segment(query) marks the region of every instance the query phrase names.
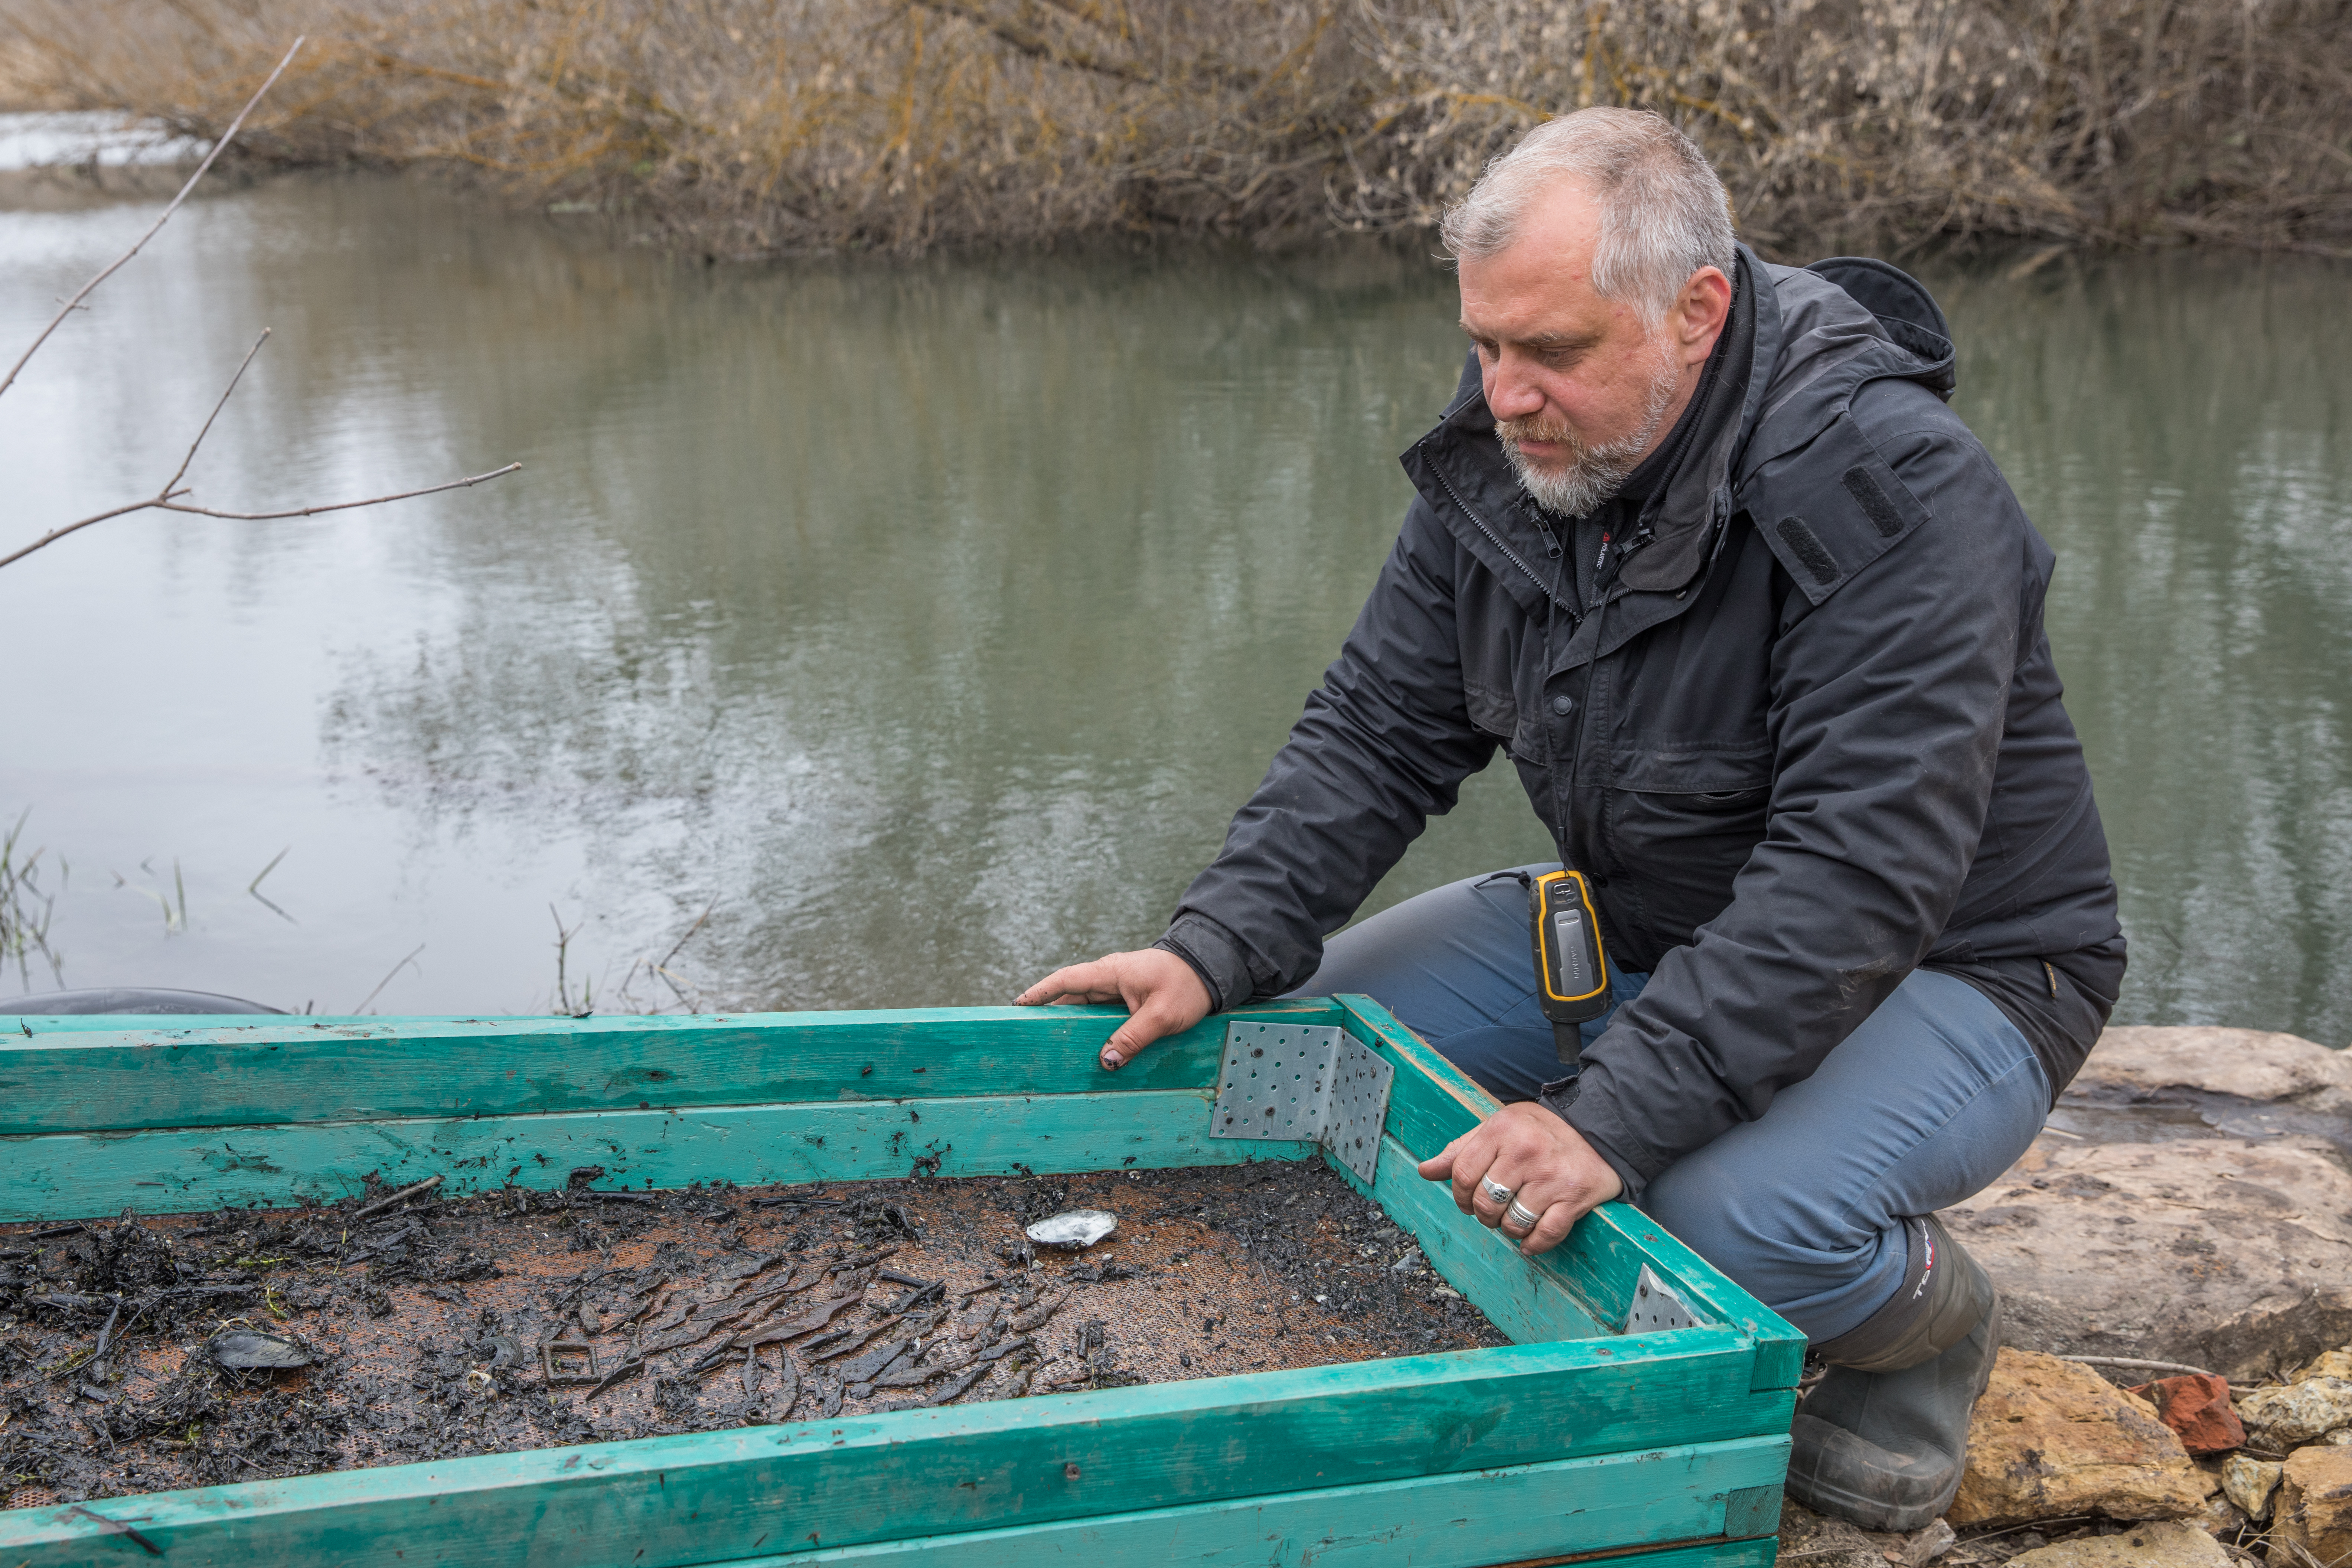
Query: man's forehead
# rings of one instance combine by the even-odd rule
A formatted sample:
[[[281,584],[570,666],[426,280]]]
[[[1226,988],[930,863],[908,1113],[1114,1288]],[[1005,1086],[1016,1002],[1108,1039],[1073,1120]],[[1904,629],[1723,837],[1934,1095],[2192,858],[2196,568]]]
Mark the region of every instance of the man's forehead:
[[[1571,346],[1603,334],[1614,312],[1591,289],[1591,274],[1600,220],[1597,205],[1579,184],[1563,178],[1532,195],[1511,245],[1489,257],[1463,258],[1457,266],[1463,326],[1473,337],[1501,336],[1534,346]]]

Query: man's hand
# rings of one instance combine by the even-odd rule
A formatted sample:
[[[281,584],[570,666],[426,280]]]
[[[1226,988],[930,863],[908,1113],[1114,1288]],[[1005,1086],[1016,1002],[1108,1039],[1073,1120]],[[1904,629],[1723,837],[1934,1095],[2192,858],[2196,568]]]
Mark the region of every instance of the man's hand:
[[[1623,1182],[1572,1126],[1538,1103],[1523,1102],[1509,1105],[1417,1167],[1424,1180],[1450,1180],[1456,1206],[1517,1243],[1522,1255],[1531,1257],[1556,1247],[1586,1212],[1622,1194]],[[1532,1227],[1509,1215],[1509,1200],[1498,1203],[1482,1188],[1487,1179],[1517,1194],[1517,1202],[1538,1217]]]
[[[1131,1016],[1106,1042],[1098,1058],[1105,1069],[1116,1070],[1153,1041],[1192,1027],[1210,1013],[1211,996],[1196,972],[1180,957],[1160,948],[1110,954],[1093,962],[1059,969],[1014,998],[1016,1006],[1061,1002],[1122,1002]]]

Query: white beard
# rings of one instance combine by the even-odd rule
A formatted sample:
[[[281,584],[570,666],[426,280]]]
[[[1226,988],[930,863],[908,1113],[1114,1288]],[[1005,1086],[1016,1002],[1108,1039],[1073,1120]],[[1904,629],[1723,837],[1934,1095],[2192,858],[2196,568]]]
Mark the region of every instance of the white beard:
[[[1656,441],[1683,373],[1670,344],[1662,332],[1654,341],[1658,351],[1645,400],[1643,420],[1635,432],[1608,442],[1588,447],[1565,426],[1540,426],[1532,418],[1496,421],[1496,435],[1522,488],[1542,506],[1561,517],[1587,517],[1614,497]],[[1520,448],[1521,440],[1565,443],[1573,454],[1565,468],[1552,471],[1533,467]]]

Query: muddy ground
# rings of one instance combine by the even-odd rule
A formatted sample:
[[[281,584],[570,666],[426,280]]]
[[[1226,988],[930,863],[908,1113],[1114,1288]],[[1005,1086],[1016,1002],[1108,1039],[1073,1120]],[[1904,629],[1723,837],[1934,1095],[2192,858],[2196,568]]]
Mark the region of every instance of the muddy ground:
[[[1426,1268],[1407,1236],[1319,1163],[1285,1163],[1188,1170],[643,1193],[598,1190],[601,1171],[575,1173],[572,1190],[399,1198],[381,1184],[337,1205],[0,1227],[0,1503],[19,1507],[441,1458],[1497,1345],[1505,1338]],[[1108,1209],[1121,1219],[1115,1235],[1079,1255],[1040,1251],[1023,1238],[1024,1223],[1076,1206]],[[218,1364],[236,1331],[259,1331],[264,1349],[310,1365],[244,1371]]]

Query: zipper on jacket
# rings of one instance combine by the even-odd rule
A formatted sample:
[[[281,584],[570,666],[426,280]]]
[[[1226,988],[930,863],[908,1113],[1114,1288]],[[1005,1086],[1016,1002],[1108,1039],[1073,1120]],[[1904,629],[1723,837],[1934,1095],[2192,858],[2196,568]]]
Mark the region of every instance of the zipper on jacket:
[[[1432,461],[1430,468],[1454,503],[1483,534],[1544,594],[1547,599],[1567,612],[1574,621],[1580,622],[1581,616],[1535,572],[1524,559],[1508,546],[1461,497],[1448,478],[1435,463]]]

